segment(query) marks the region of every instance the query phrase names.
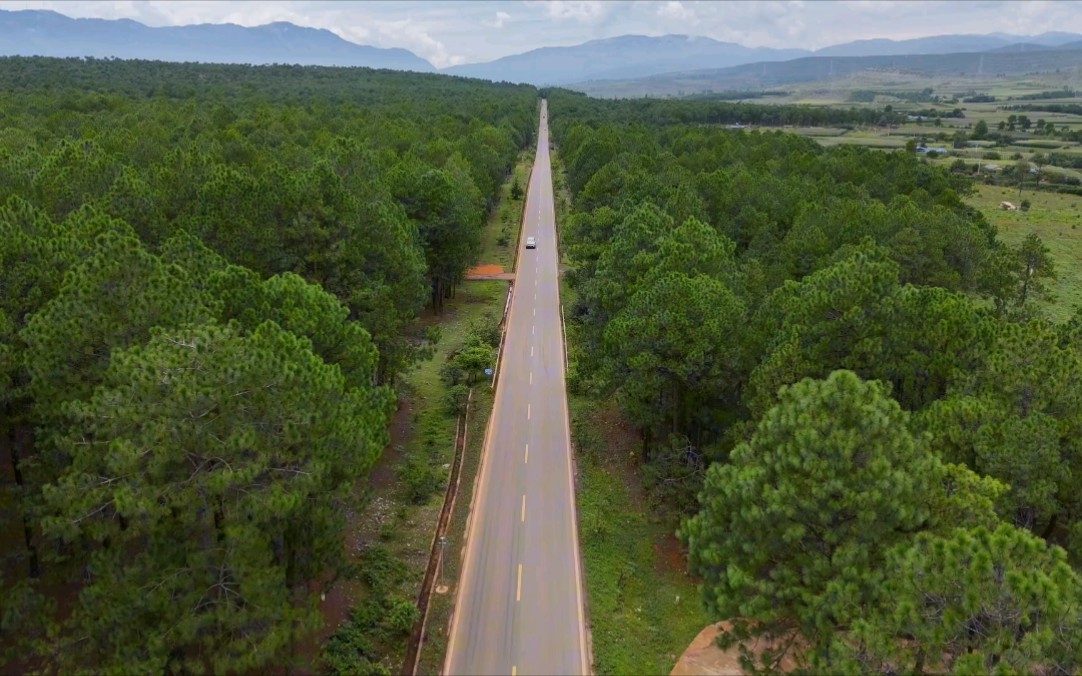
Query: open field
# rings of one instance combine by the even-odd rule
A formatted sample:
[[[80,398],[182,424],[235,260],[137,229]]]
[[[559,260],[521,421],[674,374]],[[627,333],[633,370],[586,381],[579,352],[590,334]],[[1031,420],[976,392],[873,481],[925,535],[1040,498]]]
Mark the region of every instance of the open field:
[[[1048,309],[1050,316],[1057,321],[1063,321],[1071,315],[1074,307],[1082,305],[1082,197],[1042,192],[1025,191],[1021,198],[1030,200],[1031,206],[1028,212],[1000,210],[999,203],[1005,200],[1019,203],[1018,190],[1004,187],[978,185],[975,193],[968,201],[982,212],[998,229],[1000,239],[1010,244],[1018,244],[1029,233],[1036,233],[1049,249],[1055,264],[1058,277],[1053,286],[1055,299]]]

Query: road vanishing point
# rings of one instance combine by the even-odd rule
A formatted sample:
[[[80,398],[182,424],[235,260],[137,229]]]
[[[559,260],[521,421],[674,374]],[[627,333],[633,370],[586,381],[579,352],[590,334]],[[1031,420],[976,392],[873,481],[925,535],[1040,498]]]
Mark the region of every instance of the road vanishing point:
[[[496,388],[494,406],[485,438],[483,464],[472,509],[444,672],[448,674],[584,674],[589,673],[565,377],[564,349],[559,294],[558,256],[547,122],[547,102],[542,102],[535,161],[527,194],[520,248],[529,236],[536,238],[536,249],[521,249]]]

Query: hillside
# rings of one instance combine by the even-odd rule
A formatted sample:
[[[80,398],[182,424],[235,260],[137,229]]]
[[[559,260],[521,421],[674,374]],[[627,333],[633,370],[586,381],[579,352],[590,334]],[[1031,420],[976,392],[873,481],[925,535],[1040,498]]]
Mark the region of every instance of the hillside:
[[[809,54],[808,50],[753,48],[703,37],[681,35],[649,36],[628,35],[592,41],[571,47],[546,47],[484,63],[455,66],[442,71],[449,74],[487,79],[529,83],[536,85],[566,84],[584,79],[604,79],[625,78],[709,67],[725,67],[756,61],[779,61]]]
[[[942,35],[902,40],[880,39],[867,39],[826,47],[816,51],[814,56],[868,56],[936,54],[991,51],[1020,44],[1032,45],[1037,48],[1046,47],[1058,47],[1079,39],[1079,34],[1060,32],[1049,32],[1034,36],[1028,36],[997,33],[985,35]]]
[[[358,45],[344,40],[328,30],[301,27],[287,22],[278,22],[250,28],[233,24],[208,24],[168,27],[151,27],[132,20],[74,19],[52,11],[0,11],[0,56],[107,57],[184,62],[266,64],[277,63],[302,65],[351,66],[429,72],[436,70],[431,64],[405,49],[387,49]]]
[[[1062,47],[1024,51],[997,50],[984,52],[850,57],[806,57],[783,62],[762,62],[719,69],[692,71],[617,81],[587,81],[571,85],[573,89],[601,97],[678,96],[710,92],[760,90],[809,82],[838,80],[854,77],[866,72],[899,72],[918,76],[996,77],[1033,73],[1068,72],[1082,67],[1082,51],[1076,42]]]

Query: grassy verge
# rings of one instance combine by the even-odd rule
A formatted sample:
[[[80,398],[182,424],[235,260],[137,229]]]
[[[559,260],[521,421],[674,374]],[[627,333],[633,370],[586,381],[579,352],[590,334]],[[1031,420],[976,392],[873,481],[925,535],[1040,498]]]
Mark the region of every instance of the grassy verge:
[[[668,674],[683,651],[710,620],[701,605],[696,582],[686,574],[686,558],[674,535],[677,519],[654,509],[644,492],[637,471],[637,436],[612,403],[572,394],[569,405],[578,474],[577,501],[595,674]],[[558,224],[565,221],[571,207],[563,170],[554,154],[553,166]],[[574,299],[574,291],[561,282],[561,300],[566,314]],[[575,357],[574,331],[569,328],[568,339],[573,373]]]
[[[462,559],[466,523],[472,498],[475,478],[479,469],[484,436],[494,399],[493,390],[483,381],[474,387],[467,424],[466,450],[462,461],[460,485],[447,533],[448,543],[443,567],[442,584],[447,586],[447,592],[432,594],[424,640],[418,662],[418,673],[438,673],[442,667],[447,645],[449,626]],[[483,248],[480,263],[503,265],[506,270],[513,267],[521,221],[522,207],[533,158],[533,151],[522,153],[514,169],[502,188],[500,203],[492,213],[482,238]],[[500,317],[506,301],[507,284],[503,282],[470,282],[465,287],[484,286],[498,290],[487,302],[488,312],[494,317]],[[512,194],[516,183],[522,189],[521,197]],[[435,523],[435,515],[430,523]]]
[[[464,560],[465,531],[475,479],[479,470],[484,436],[494,400],[493,391],[486,385],[475,386],[470,409],[465,452],[461,469],[460,487],[448,530],[448,541],[442,579],[447,588],[446,593],[434,593],[431,600],[425,638],[419,659],[417,674],[435,674],[440,672],[445,658],[450,628],[450,622],[458,580]]]
[[[523,201],[528,184],[530,171],[533,160],[534,151],[532,149],[521,154],[511,175],[502,187],[500,203],[490,216],[489,222],[483,234],[482,240],[483,252],[479,263],[501,265],[508,271],[513,267],[520,231]],[[518,185],[522,196],[516,199],[512,195],[515,185]]]
[[[674,535],[676,520],[652,511],[636,477],[636,437],[614,408],[592,399],[573,397],[570,410],[575,427],[579,477],[578,498],[581,538],[590,608],[596,674],[667,674],[695,636],[711,621],[701,605],[696,582],[686,574],[685,556]]]
[[[424,574],[434,530],[442,504],[442,497],[453,455],[456,421],[446,405],[448,386],[440,377],[440,369],[449,355],[460,349],[474,324],[499,315],[507,285],[499,282],[471,282],[460,287],[438,321],[442,335],[432,359],[421,363],[402,379],[400,397],[406,418],[399,422],[398,444],[390,448],[371,478],[369,499],[356,518],[350,520],[355,530],[350,536],[362,576],[344,586],[351,617],[331,637],[327,646],[339,646],[335,653],[348,656],[335,664],[341,672],[353,657],[364,656],[391,672],[401,672],[413,612]]]
[[[401,378],[399,388],[400,410],[393,425],[393,444],[372,474],[364,507],[351,517],[350,548],[361,572],[359,579],[347,581],[336,590],[337,602],[349,608],[348,617],[326,642],[330,665],[339,671],[402,672],[406,654],[406,639],[417,613],[415,604],[420,590],[450,468],[456,432],[456,418],[446,402],[450,386],[441,376],[442,367],[463,345],[475,326],[499,321],[505,303],[507,284],[498,280],[463,283],[446,305],[442,315],[423,318],[422,323],[439,326],[441,334],[432,359],[422,362]],[[444,571],[444,583],[457,579],[456,543],[462,543],[461,531],[471,496],[483,436],[493,398],[484,381],[474,388],[460,491],[455,506]],[[533,153],[524,153],[502,189],[500,202],[491,214],[482,238],[481,262],[512,266],[517,237],[502,238],[508,222],[518,223],[523,201],[510,198],[515,181],[525,189]],[[434,594],[419,673],[437,673],[445,648],[449,595]]]
[[[1021,200],[1016,189],[978,184],[975,194],[967,201],[983,213],[987,219],[997,227],[1000,239],[1009,244],[1018,244],[1030,233],[1036,233],[1049,248],[1057,273],[1057,279],[1053,287],[1055,298],[1048,308],[1049,314],[1055,321],[1063,321],[1073,313],[1073,308],[1082,304],[1082,197],[1047,192],[1025,191],[1021,197],[1032,203],[1028,211],[1005,211],[999,208],[1001,200],[1019,204]]]

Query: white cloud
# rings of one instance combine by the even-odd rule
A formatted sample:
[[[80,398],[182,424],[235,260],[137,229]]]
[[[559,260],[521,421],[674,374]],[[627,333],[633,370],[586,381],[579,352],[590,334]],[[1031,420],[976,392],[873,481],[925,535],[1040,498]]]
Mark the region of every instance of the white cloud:
[[[617,3],[609,1],[591,0],[551,0],[546,2],[530,1],[523,3],[528,6],[542,6],[550,19],[561,21],[566,20],[573,20],[585,23],[595,23],[605,18]]]
[[[509,13],[502,11],[497,11],[493,20],[482,22],[485,26],[498,29],[503,27],[512,17]]]
[[[687,7],[679,0],[669,0],[660,4],[657,9],[657,15],[667,19],[673,19],[683,21],[694,20],[697,14],[691,9]]]
[[[465,58],[458,55],[452,55],[444,43],[430,35],[429,31],[410,18],[400,20],[376,21],[373,25],[377,31],[372,36],[377,46],[384,47],[403,47],[426,59],[438,68],[443,68],[463,63]]]

